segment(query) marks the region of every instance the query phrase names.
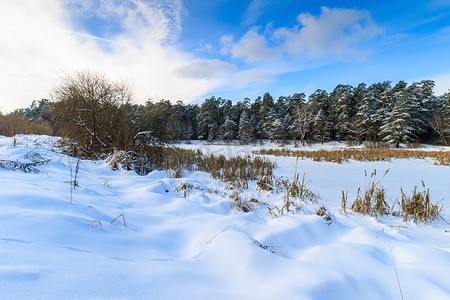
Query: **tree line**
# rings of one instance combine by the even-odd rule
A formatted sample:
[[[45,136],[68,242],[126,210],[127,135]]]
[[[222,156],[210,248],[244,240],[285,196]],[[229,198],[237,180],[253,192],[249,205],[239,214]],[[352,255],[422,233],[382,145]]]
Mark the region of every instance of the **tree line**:
[[[130,83],[110,81],[103,75],[87,70],[65,78],[52,94],[52,101],[46,99],[33,102],[32,107],[16,110],[13,115],[22,116],[29,120],[45,120],[53,129],[54,133],[71,138],[87,150],[135,147],[144,143],[173,142],[179,140],[231,141],[237,139],[243,144],[269,139],[273,141],[294,140],[299,143],[314,142],[341,141],[381,143],[396,147],[401,143],[431,143],[447,145],[450,140],[450,92],[438,96],[434,94],[434,81],[426,80],[409,84],[403,81],[393,84],[389,81],[367,85],[363,83],[356,86],[338,84],[331,92],[319,89],[307,97],[303,92],[275,99],[268,93],[253,100],[247,98],[234,104],[231,100],[213,97],[206,99],[200,104],[185,104],[180,101],[173,103],[167,100],[149,101],[142,105],[133,103],[134,98]]]

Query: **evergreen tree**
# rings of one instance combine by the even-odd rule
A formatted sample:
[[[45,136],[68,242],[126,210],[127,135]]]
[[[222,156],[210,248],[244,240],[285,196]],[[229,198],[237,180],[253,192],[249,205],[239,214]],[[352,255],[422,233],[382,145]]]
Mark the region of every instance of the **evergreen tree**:
[[[260,118],[261,102],[261,97],[259,97],[251,104],[249,113],[250,121],[254,129],[253,131],[253,135],[254,135],[253,139],[257,139],[262,140],[263,136],[262,122]]]
[[[259,127],[261,130],[261,134],[260,139],[269,138],[271,139],[272,127],[274,120],[275,122],[274,111],[275,113],[274,106],[274,102],[272,97],[269,93],[265,93],[262,100],[259,111]]]
[[[254,130],[247,111],[245,110],[244,110],[241,115],[239,123],[239,128],[238,137],[240,141],[241,144],[247,144],[252,141],[254,140],[254,136],[253,131]]]
[[[376,97],[373,90],[369,90],[369,91],[364,97],[361,104],[355,117],[355,123],[356,136],[360,145],[364,141],[372,140],[375,137],[376,133],[373,125],[375,116],[374,107],[376,101]]]
[[[273,121],[273,126],[272,130],[271,139],[275,139],[275,140],[279,141],[284,138],[285,130],[284,124],[282,122],[279,118],[275,118],[274,123]]]
[[[330,140],[332,136],[332,132],[333,124],[331,121],[330,112],[330,105],[327,92],[323,90],[315,90],[317,91],[310,95],[309,100],[312,111],[312,115],[311,132],[310,138],[315,141],[318,141],[322,143]]]
[[[338,85],[330,96],[330,98],[334,105],[333,106],[335,110],[335,115],[337,115],[335,128],[336,132],[336,137],[340,143],[341,140],[350,140],[354,139],[355,133],[355,128],[350,120],[352,108],[351,106],[353,95],[353,87],[349,85]]]
[[[330,140],[330,136],[331,128],[332,127],[331,122],[329,122],[327,117],[325,113],[321,110],[319,110],[319,112],[313,117],[312,128],[311,136],[312,140],[317,141],[322,143],[326,142]]]
[[[416,136],[414,132],[413,123],[410,112],[408,95],[405,89],[400,95],[393,109],[389,114],[385,123],[381,128],[381,135],[383,136],[383,140],[389,144],[395,145],[396,148],[398,148],[400,143],[407,143],[412,141]]]
[[[197,130],[199,135],[199,139],[206,139],[210,141],[220,138],[219,130],[222,124],[221,121],[223,116],[220,111],[220,106],[223,102],[223,99],[219,98],[211,97],[213,98],[207,99],[201,104],[199,113],[197,116]]]
[[[236,136],[237,125],[236,124],[229,116],[227,116],[223,125],[222,126],[222,136],[224,140],[229,141],[235,138]]]

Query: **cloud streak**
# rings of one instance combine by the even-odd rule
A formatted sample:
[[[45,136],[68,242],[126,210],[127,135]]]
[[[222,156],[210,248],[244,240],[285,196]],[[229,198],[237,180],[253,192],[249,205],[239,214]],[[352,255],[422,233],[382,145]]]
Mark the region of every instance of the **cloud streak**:
[[[243,19],[241,23],[243,26],[247,26],[255,24],[258,20],[261,15],[263,15],[264,11],[268,4],[268,0],[252,0],[245,11]]]

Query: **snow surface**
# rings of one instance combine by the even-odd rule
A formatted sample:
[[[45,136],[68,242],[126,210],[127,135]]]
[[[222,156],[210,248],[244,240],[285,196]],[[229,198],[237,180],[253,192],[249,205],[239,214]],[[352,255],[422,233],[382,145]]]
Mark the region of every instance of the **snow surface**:
[[[376,168],[379,175],[390,169],[382,183],[387,190],[391,203],[400,195],[400,185],[407,194],[422,178],[430,190],[431,198],[448,206],[450,197],[448,182],[450,167],[434,166],[431,160],[394,160],[390,162],[348,162],[341,164],[303,160],[298,163],[299,172],[310,180],[310,188],[320,194],[319,204],[324,204],[333,214],[333,221],[329,226],[325,220],[314,213],[319,205],[304,203],[298,212],[272,219],[267,208],[281,203],[283,195],[256,190],[254,181],[241,197],[258,197],[262,202],[249,213],[233,210],[228,184],[213,180],[204,172],[187,172],[182,179],[168,178],[166,172],[156,171],[142,177],[132,172],[114,171],[103,161],[80,161],[79,185],[73,192],[73,203],[70,204],[69,162],[77,163],[55,149],[56,138],[45,136],[18,136],[14,147],[12,138],[0,137],[0,160],[27,162],[37,153],[49,163],[38,167],[40,174],[25,173],[0,168],[0,299],[401,299],[396,273],[405,299],[450,299],[450,226],[442,221],[420,226],[391,216],[376,220],[372,217],[339,212],[341,190],[348,190],[349,203],[354,200],[358,188],[365,185],[364,171],[371,172]],[[231,146],[196,144],[180,145],[187,148],[200,148],[206,153],[224,153],[229,156],[250,153],[256,146]],[[292,180],[295,167],[295,158],[267,156],[277,161],[276,177],[284,176]],[[111,223],[120,214],[125,216],[126,226],[121,218]],[[181,190],[184,184],[192,187],[187,191]],[[449,220],[449,212],[444,210],[444,218]]]

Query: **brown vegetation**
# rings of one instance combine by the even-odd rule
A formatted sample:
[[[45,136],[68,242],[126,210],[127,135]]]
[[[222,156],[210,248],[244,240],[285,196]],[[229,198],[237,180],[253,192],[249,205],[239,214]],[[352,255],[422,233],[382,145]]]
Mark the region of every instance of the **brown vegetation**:
[[[388,203],[386,197],[386,190],[381,184],[382,180],[389,170],[386,171],[380,180],[376,180],[376,170],[374,170],[370,177],[363,193],[358,189],[357,197],[350,208],[354,212],[365,215],[371,215],[376,217],[391,214],[395,216],[402,216],[404,221],[408,221],[412,220],[416,223],[429,223],[440,218],[443,219],[441,213],[444,207],[436,203],[431,203],[429,191],[422,180],[423,192],[418,192],[415,186],[410,197],[406,196],[401,187],[401,204],[397,200],[392,207]],[[346,213],[347,201],[347,193],[342,191],[341,213]],[[395,204],[400,204],[400,211],[392,211]],[[364,175],[367,177],[367,173]]]
[[[431,203],[430,198],[429,189],[426,189],[424,182],[422,180],[422,185],[424,189],[423,192],[418,192],[415,186],[412,192],[412,196],[407,197],[401,188],[401,211],[397,213],[403,216],[404,221],[408,221],[412,220],[417,223],[421,222],[424,223],[429,223],[441,217],[441,211],[443,210],[443,206],[441,206],[437,203],[435,204]]]
[[[133,136],[129,129],[131,123],[131,102],[133,95],[129,84],[125,82],[115,82],[107,80],[105,76],[89,71],[77,72],[74,76],[68,76],[63,79],[61,84],[53,91],[53,100],[55,100],[55,120],[63,125],[62,135],[76,141],[78,146],[88,151],[117,147],[122,148],[133,143]]]
[[[30,120],[22,115],[10,114],[8,115],[0,115],[0,135],[7,136],[11,137],[17,134],[29,134],[50,135],[55,134],[51,125],[48,121],[40,119],[34,120]]]
[[[322,161],[339,163],[346,162],[350,160],[359,161],[389,161],[392,159],[424,159],[429,158],[434,159],[434,163],[438,165],[450,165],[450,151],[428,151],[404,149],[356,149],[334,150],[299,151],[283,148],[281,149],[264,149],[252,152],[255,154],[265,155],[284,156],[297,157],[303,159],[311,159],[314,161]]]

